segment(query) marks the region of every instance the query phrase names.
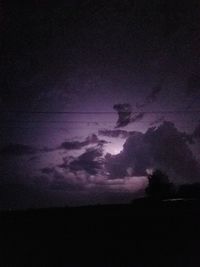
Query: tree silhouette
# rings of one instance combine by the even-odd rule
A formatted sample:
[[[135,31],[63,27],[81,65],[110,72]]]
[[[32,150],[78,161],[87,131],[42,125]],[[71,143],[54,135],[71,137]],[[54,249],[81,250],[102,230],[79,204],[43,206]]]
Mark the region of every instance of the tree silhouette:
[[[152,174],[148,176],[149,183],[146,189],[146,193],[148,197],[159,199],[168,198],[172,196],[173,192],[173,185],[174,184],[170,183],[168,176],[160,170],[156,169]]]

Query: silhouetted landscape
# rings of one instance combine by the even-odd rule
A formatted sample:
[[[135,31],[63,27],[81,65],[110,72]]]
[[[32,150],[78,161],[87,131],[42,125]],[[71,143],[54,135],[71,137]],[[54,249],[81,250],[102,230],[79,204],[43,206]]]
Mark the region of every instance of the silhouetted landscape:
[[[71,208],[62,208],[20,211],[10,211],[1,213],[1,243],[2,247],[1,266],[116,266],[198,266],[200,262],[199,256],[200,228],[200,214],[199,210],[200,200],[195,199],[162,201],[156,200],[139,199],[128,205],[105,205]]]
[[[198,266],[200,262],[198,251],[200,243],[200,202],[199,185],[183,185],[175,192],[173,186],[169,181],[167,176],[158,169],[149,176],[150,183],[146,190],[148,197],[133,200],[131,204],[105,205],[100,205],[77,207],[19,210],[1,211],[0,216],[2,255],[0,264],[4,266],[74,266],[78,267],[83,266],[121,266],[125,267],[134,266]]]

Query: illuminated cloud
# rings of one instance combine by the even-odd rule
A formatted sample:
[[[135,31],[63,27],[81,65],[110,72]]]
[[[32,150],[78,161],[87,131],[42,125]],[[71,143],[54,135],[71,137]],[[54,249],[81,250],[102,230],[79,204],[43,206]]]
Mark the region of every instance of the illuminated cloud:
[[[127,174],[127,168],[132,167],[133,175],[138,176],[146,175],[146,169],[150,168],[160,168],[168,173],[176,182],[193,181],[198,181],[200,174],[200,167],[188,145],[186,140],[183,138],[183,134],[177,130],[173,123],[169,122],[165,122],[157,128],[149,128],[146,133],[139,133],[136,135],[131,135],[126,141],[124,145],[123,150],[119,155],[106,155],[106,168],[109,173],[111,178],[125,177]]]

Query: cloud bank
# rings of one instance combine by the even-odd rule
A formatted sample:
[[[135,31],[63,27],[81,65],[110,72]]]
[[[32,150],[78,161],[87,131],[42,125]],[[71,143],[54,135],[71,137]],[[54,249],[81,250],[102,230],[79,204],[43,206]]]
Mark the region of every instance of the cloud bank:
[[[149,128],[146,133],[139,133],[129,136],[124,145],[123,150],[120,154],[112,156],[113,155],[107,155],[106,168],[112,178],[116,178],[125,176],[128,168],[132,168],[134,175],[138,176],[145,175],[147,168],[159,168],[168,173],[175,182],[183,182],[185,181],[190,182],[199,181],[200,177],[200,167],[192,152],[188,146],[187,142],[182,133],[178,131],[174,124],[170,122],[165,122],[157,128]]]

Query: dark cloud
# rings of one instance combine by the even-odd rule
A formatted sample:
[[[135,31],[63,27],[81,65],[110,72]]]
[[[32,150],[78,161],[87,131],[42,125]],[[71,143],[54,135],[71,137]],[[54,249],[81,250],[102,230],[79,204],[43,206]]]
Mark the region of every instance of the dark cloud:
[[[109,178],[114,179],[122,178],[126,176],[127,174],[126,169],[128,168],[127,163],[124,159],[123,161],[122,151],[119,155],[116,155],[114,156],[108,153],[105,157],[105,166],[106,170],[108,173],[109,174]]]
[[[141,133],[129,136],[124,145],[123,151],[118,155],[107,157],[106,167],[112,178],[125,176],[127,169],[131,167],[133,170],[133,175],[146,175],[146,168],[159,168],[161,169],[170,175],[178,182],[187,181],[197,181],[200,176],[200,167],[194,156],[188,146],[183,134],[177,130],[173,123],[169,122],[165,122],[157,128],[149,128],[145,134]]]
[[[113,109],[117,111],[118,115],[118,120],[116,126],[116,128],[120,127],[124,127],[128,125],[129,124],[131,119],[132,109],[131,105],[127,103],[123,103],[125,104],[115,104],[113,107]]]
[[[91,148],[89,149],[88,149],[76,159],[69,164],[69,167],[71,171],[75,171],[84,170],[88,173],[93,175],[98,173],[98,169],[99,171],[102,167],[102,158],[101,158],[103,154],[102,149],[96,148]]]
[[[65,141],[67,142],[63,142],[60,146],[59,148],[61,149],[70,150],[78,150],[85,146],[86,145],[84,140],[83,142],[78,141],[74,141],[70,142],[71,141]]]
[[[34,148],[34,147],[22,144],[15,144],[11,143],[5,146],[0,149],[0,154],[3,156],[18,156],[29,155],[34,154],[38,152],[38,149]]]
[[[146,114],[142,112],[136,113],[132,113],[132,108],[130,104],[126,103],[122,104],[116,104],[112,107],[117,111],[118,115],[118,119],[115,128],[124,127],[131,123],[141,120],[145,115]]]
[[[160,84],[157,85],[152,88],[152,89],[150,94],[148,95],[147,96],[144,101],[143,103],[135,105],[138,107],[136,108],[142,108],[156,101],[159,94],[162,90],[162,85]]]
[[[101,129],[103,130],[99,130],[98,133],[100,135],[110,137],[116,138],[118,137],[122,138],[126,138],[131,134],[127,131],[123,130],[115,130]]]
[[[103,129],[98,131],[99,135],[115,138],[124,138],[124,139],[130,136],[130,135],[134,135],[138,133],[137,131],[133,131],[119,130],[113,130]]]
[[[72,156],[66,156],[68,157],[64,157],[62,158],[63,162],[61,164],[57,165],[57,167],[65,169],[68,168],[70,162],[74,161],[76,158]]]
[[[58,149],[73,150],[78,150],[82,148],[91,144],[96,144],[100,146],[102,146],[106,143],[108,142],[104,140],[100,140],[97,136],[98,135],[93,134],[89,136],[85,139],[85,140],[81,142],[82,141],[66,141],[61,144]]]
[[[183,133],[177,130],[173,123],[169,122],[164,122],[161,126],[156,129],[149,129],[145,135],[145,141],[149,143],[151,147],[151,151],[152,157],[155,163],[160,166],[169,173],[172,173],[177,180],[182,181],[186,180],[187,181],[194,181],[199,179],[200,175],[200,171],[199,164],[196,160],[192,152],[187,144],[188,140],[185,138]]]

